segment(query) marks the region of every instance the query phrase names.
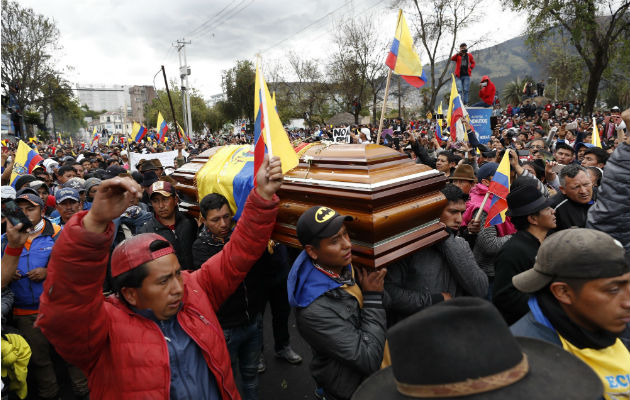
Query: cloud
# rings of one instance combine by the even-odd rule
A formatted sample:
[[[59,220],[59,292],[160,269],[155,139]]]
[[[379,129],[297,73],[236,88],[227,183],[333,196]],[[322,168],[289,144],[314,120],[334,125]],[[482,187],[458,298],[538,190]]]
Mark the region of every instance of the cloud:
[[[75,67],[66,77],[76,83],[124,84],[152,84],[155,73],[164,65],[169,78],[179,81],[178,72],[179,66],[177,52],[171,45],[184,36],[193,43],[186,47],[188,62],[192,70],[189,83],[207,97],[221,91],[221,71],[231,67],[237,59],[254,59],[256,53],[267,50],[270,46],[281,43],[263,54],[266,60],[282,58],[290,49],[303,55],[324,60],[333,47],[331,35],[334,31],[333,21],[364,14],[366,9],[376,14],[384,36],[388,36],[395,23],[395,11],[388,8],[389,2],[385,0],[319,0],[309,1],[279,0],[182,0],[174,1],[82,0],[18,0],[22,6],[33,8],[36,12],[54,19],[60,31],[63,50],[58,56],[61,64]],[[163,80],[159,75],[155,86],[163,88]],[[337,9],[337,11],[315,23],[319,19]],[[293,36],[309,24],[314,25]],[[389,14],[393,15],[389,20],[383,17]]]

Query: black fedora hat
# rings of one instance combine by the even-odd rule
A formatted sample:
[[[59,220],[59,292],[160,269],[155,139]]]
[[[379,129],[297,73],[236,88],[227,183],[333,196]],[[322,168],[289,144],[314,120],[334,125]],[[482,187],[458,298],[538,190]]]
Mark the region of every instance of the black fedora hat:
[[[513,217],[531,215],[550,206],[552,202],[541,193],[534,182],[530,179],[520,180],[523,178],[518,178],[516,183],[520,183],[522,184],[513,186],[506,198],[508,205],[508,209],[505,215]]]
[[[429,307],[400,322],[388,331],[388,336],[392,365],[373,374],[360,385],[351,399],[362,400],[379,400],[420,398],[479,399],[600,399],[603,393],[602,383],[590,367],[560,347],[534,339],[513,337],[500,314],[492,304],[485,300],[477,298],[461,297]]]

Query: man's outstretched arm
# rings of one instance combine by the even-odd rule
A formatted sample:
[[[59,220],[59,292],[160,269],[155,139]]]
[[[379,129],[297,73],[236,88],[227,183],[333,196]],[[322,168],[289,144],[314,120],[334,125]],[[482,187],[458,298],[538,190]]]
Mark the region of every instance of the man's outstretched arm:
[[[93,366],[107,340],[109,327],[109,319],[104,307],[102,287],[105,276],[110,247],[114,233],[113,219],[119,216],[129,206],[131,198],[140,194],[140,187],[129,178],[114,178],[103,182],[99,188],[90,211],[78,213],[69,220],[53,248],[48,266],[48,274],[40,301],[40,312],[37,323],[45,335],[64,359],[88,372]]]

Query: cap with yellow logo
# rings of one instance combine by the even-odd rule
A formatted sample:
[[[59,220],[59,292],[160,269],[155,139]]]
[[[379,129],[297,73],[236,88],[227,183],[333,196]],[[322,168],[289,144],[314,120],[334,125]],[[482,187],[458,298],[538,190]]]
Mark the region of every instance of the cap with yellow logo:
[[[303,213],[298,220],[296,229],[298,238],[300,242],[303,246],[311,243],[316,239],[329,237],[335,235],[341,228],[343,222],[352,220],[352,216],[345,216],[338,213],[334,210],[328,207],[322,206],[314,206]]]

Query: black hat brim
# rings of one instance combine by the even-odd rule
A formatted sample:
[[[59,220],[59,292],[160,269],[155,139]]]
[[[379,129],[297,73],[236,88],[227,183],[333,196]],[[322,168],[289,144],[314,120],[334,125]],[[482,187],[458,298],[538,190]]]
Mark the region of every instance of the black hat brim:
[[[342,226],[345,221],[351,221],[353,218],[350,216],[340,215],[336,215],[332,220],[327,226],[315,235],[316,238],[327,238],[332,236],[336,234],[340,230]]]
[[[536,339],[516,337],[523,351],[528,356],[529,372],[525,377],[513,384],[493,391],[460,397],[444,397],[440,399],[491,400],[516,399],[540,400],[555,399],[575,399],[594,400],[601,399],[603,392],[603,387],[601,381],[591,368],[580,360],[560,347]],[[377,372],[372,375],[362,383],[352,396],[352,400],[408,400],[412,398],[401,394],[397,391],[392,368],[388,367]],[[479,357],[493,357],[490,353]],[[431,368],[431,364],[427,362],[427,368]]]
[[[541,196],[537,200],[519,208],[511,209],[508,208],[506,215],[512,217],[525,216],[534,214],[552,205],[552,200],[548,198]]]

